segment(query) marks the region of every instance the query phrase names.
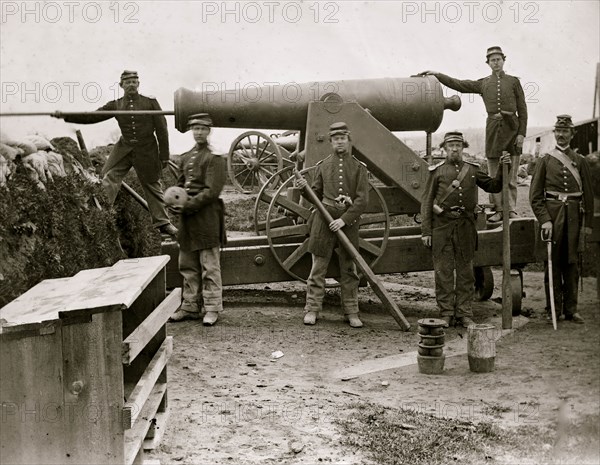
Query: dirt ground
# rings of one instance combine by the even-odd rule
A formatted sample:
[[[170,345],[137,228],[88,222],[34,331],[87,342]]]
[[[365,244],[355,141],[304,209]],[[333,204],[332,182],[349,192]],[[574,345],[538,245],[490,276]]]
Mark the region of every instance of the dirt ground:
[[[413,328],[404,333],[367,287],[360,291],[361,314],[365,327],[353,330],[343,320],[336,291],[329,291],[321,320],[312,328],[302,324],[305,290],[301,282],[225,289],[225,310],[216,326],[207,328],[197,321],[168,324],[168,333],[174,336],[174,350],[169,369],[169,402],[171,414],[160,448],[148,455],[164,464],[220,464],[319,463],[348,464],[371,463],[360,451],[344,449],[340,444],[340,431],[333,421],[348,414],[355,402],[369,402],[448,418],[476,422],[491,421],[507,429],[529,424],[554,432],[560,417],[576,433],[558,446],[549,443],[533,463],[544,463],[550,455],[560,452],[566,457],[575,449],[590,463],[599,463],[598,427],[600,412],[599,340],[600,318],[594,278],[586,278],[580,300],[580,312],[586,320],[585,326],[561,321],[556,332],[544,317],[543,274],[525,272],[523,309],[531,313],[531,318],[515,317],[515,326],[523,325],[496,342],[496,369],[490,373],[470,373],[466,354],[452,356],[452,350],[447,350],[443,375],[421,375],[416,364],[394,368],[401,354],[409,354],[417,350],[417,319],[435,316],[432,272],[381,276]],[[493,321],[500,328],[501,305],[496,301],[501,292],[501,270],[495,270],[495,291],[491,301],[474,303],[476,323]],[[447,329],[446,347],[466,340],[465,330]],[[350,372],[384,363],[393,368],[348,378]],[[493,456],[493,463],[524,463],[508,449],[500,456]],[[282,351],[282,358],[271,357],[274,351]]]
[[[559,463],[570,463],[570,456],[578,463],[600,464],[600,317],[595,278],[585,278],[579,308],[586,322],[585,326],[561,321],[556,332],[546,320],[542,272],[525,272],[522,311],[530,317],[519,316],[513,320],[513,332],[506,332],[496,343],[495,372],[479,374],[470,371],[466,351],[466,330],[453,328],[446,330],[445,367],[442,375],[421,375],[415,362],[418,340],[418,319],[437,316],[433,288],[433,272],[379,276],[412,326],[410,332],[403,332],[369,288],[361,288],[359,295],[363,329],[351,329],[342,317],[337,290],[328,291],[320,321],[312,328],[302,324],[306,285],[296,282],[225,288],[225,309],[216,327],[205,327],[199,322],[168,323],[168,333],[174,337],[174,350],[169,367],[169,392],[170,418],[159,449],[147,454],[164,464],[372,464],[365,452],[341,447],[342,431],[335,421],[349,417],[357,403],[368,402],[387,407],[476,423],[491,422],[511,431],[528,424],[549,436],[543,450],[533,451],[526,459],[507,449],[476,461],[501,464],[548,463],[559,457]],[[474,303],[475,323],[491,322],[500,330],[502,269],[494,269],[495,290],[490,301]],[[531,217],[525,186],[520,186],[519,214]],[[455,457],[448,457],[448,463],[466,463]],[[279,358],[271,357],[276,350],[284,354]]]

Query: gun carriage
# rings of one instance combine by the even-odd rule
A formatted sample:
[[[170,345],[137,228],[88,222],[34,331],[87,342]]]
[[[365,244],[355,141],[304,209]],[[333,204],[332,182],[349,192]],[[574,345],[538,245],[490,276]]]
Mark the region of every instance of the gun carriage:
[[[236,188],[246,191],[259,188],[254,213],[256,237],[232,238],[222,252],[223,284],[228,285],[251,284],[293,280],[306,280],[310,270],[310,255],[307,251],[308,221],[313,209],[301,196],[291,173],[295,165],[307,179],[312,176],[316,164],[331,153],[326,130],[335,121],[345,121],[352,130],[353,155],[366,164],[371,175],[369,206],[361,220],[360,253],[376,274],[433,270],[431,252],[421,245],[418,219],[421,198],[428,174],[428,163],[394,135],[392,131],[425,131],[429,153],[431,153],[431,134],[439,128],[445,110],[458,110],[461,103],[459,97],[444,98],[441,86],[434,76],[421,77],[354,80],[298,84],[292,99],[282,86],[261,87],[252,101],[241,99],[232,91],[201,93],[181,88],[175,92],[175,123],[178,130],[185,133],[187,116],[202,112],[210,113],[216,127],[235,128],[261,128],[271,131],[285,130],[281,139],[254,131],[244,133],[235,140],[229,153],[230,176]],[[478,216],[479,248],[475,258],[476,295],[481,301],[492,296],[493,278],[490,267],[502,264],[502,228],[489,229],[484,214]],[[514,268],[512,279],[514,314],[520,311],[522,292],[522,266],[534,261],[534,218],[511,220],[511,262]],[[270,160],[269,170],[264,165],[256,171],[261,173],[249,184],[251,165],[244,157]],[[168,283],[176,286],[181,280],[173,259],[168,271]],[[394,226],[394,218],[400,215],[413,216],[416,224],[409,226]],[[176,243],[165,243],[162,249],[176,258]],[[336,277],[336,265],[332,262],[328,276]]]

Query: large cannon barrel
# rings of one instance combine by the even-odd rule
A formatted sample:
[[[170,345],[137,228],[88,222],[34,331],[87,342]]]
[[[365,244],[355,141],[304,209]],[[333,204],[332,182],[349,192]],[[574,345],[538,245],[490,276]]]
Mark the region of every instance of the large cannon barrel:
[[[332,108],[340,102],[356,102],[366,109],[381,123],[391,131],[421,131],[434,132],[442,122],[444,109],[459,110],[461,100],[456,96],[449,98],[444,97],[440,82],[433,76],[421,77],[367,79],[359,80],[325,81],[300,84],[292,83],[269,86],[246,86],[228,90],[206,89],[200,93],[180,87],[175,94],[175,123],[178,130],[185,133],[188,115],[205,112],[210,114],[216,127],[276,129],[302,129],[306,124],[308,105],[311,101],[331,102]]]

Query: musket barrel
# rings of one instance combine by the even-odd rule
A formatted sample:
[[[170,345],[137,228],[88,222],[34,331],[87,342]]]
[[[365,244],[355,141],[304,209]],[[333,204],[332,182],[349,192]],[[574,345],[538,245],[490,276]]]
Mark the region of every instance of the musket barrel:
[[[184,133],[187,129],[187,119],[190,114],[206,112],[210,114],[215,126],[233,128],[288,129],[302,129],[306,124],[308,104],[313,101],[330,101],[333,112],[338,102],[356,102],[366,109],[390,131],[413,131],[422,130],[433,133],[441,123],[445,109],[457,110],[460,106],[459,97],[445,98],[439,81],[433,76],[422,77],[351,80],[278,85],[227,90],[197,92],[182,88],[177,90],[174,97],[175,115],[175,124],[178,130]]]

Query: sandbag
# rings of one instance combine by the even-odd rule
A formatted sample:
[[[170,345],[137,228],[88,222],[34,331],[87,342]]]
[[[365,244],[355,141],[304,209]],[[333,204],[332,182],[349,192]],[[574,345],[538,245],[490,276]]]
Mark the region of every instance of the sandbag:
[[[34,144],[38,151],[43,150],[56,150],[53,146],[47,139],[42,136],[35,134],[25,136],[25,140]]]

